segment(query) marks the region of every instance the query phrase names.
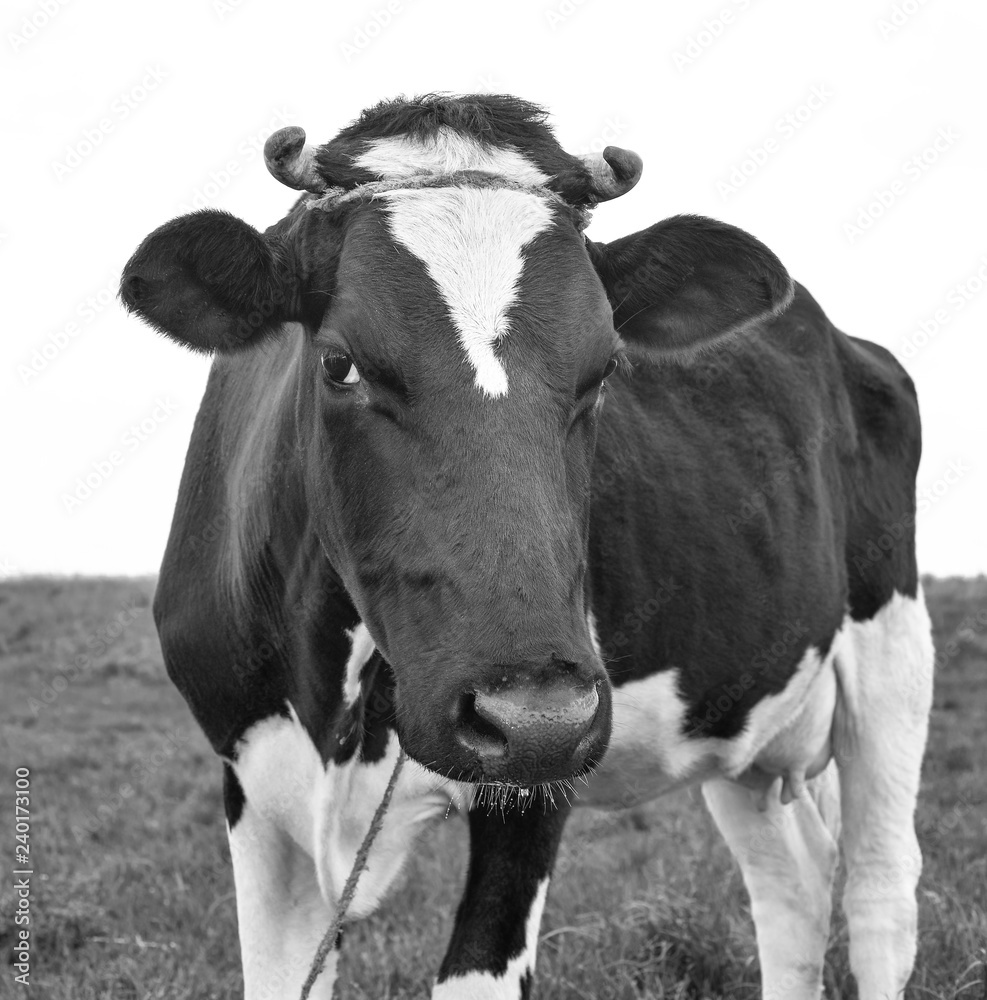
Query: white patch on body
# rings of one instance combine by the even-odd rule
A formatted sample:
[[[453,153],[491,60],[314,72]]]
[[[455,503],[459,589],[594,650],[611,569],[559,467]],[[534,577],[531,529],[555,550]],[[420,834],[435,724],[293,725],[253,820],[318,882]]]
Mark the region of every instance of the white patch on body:
[[[509,389],[506,371],[493,348],[509,331],[508,313],[517,299],[517,287],[524,265],[524,248],[554,221],[548,201],[532,193],[506,188],[446,187],[387,191],[379,195],[387,204],[392,236],[421,260],[442,295],[463,347],[475,371],[475,385],[492,397],[505,395]]]
[[[526,921],[525,946],[522,953],[508,960],[506,970],[500,975],[477,971],[448,979],[433,988],[431,1000],[518,1000],[521,982],[525,975],[534,971],[540,926],[550,879],[546,878],[540,882]]]
[[[783,691],[763,698],[751,709],[744,729],[732,739],[686,736],[685,722],[689,707],[679,691],[679,669],[672,668],[613,689],[613,731],[609,748],[600,768],[589,778],[588,788],[577,785],[580,804],[614,808],[628,807],[689,784],[719,775],[764,787],[780,775],[791,790],[804,787],[805,776],[820,772],[829,758],[829,740],[836,690],[834,660],[844,638],[843,628],[836,635],[825,659],[810,646]]]
[[[526,156],[516,149],[486,146],[447,127],[438,129],[436,136],[424,140],[406,136],[389,137],[373,140],[365,151],[353,161],[355,166],[376,174],[383,179],[410,179],[418,176],[473,171],[491,174],[528,186],[542,186],[550,179]]]
[[[594,614],[592,610],[587,610],[587,624],[591,642],[594,652],[599,657],[601,657],[601,646],[599,641],[598,628],[597,622]]]
[[[399,749],[397,739],[392,732],[383,759],[371,765],[354,760],[339,766],[330,762],[315,791],[313,844],[320,888],[325,899],[338,899],[353,866],[357,853],[384,793],[394,767]],[[348,913],[353,919],[366,916],[373,912],[395,882],[412,847],[427,824],[446,815],[451,808],[465,813],[469,800],[459,784],[443,779],[408,758],[404,764],[382,827],[375,838],[366,869],[362,875]]]
[[[396,737],[390,738],[384,759],[369,765],[354,758],[345,764],[324,766],[311,739],[291,707],[291,718],[271,717],[251,726],[239,743],[233,767],[245,794],[243,814],[230,835],[247,998],[297,995],[321,938],[335,914],[335,907],[393,769],[398,749]],[[409,760],[405,762],[381,830],[376,837],[347,916],[354,919],[372,912],[394,882],[423,825],[446,814],[450,807],[465,810],[468,800],[458,784],[446,781]],[[313,996],[330,998],[336,961],[332,959]],[[280,976],[285,980],[284,988],[268,989]]]
[[[347,661],[344,682],[344,699],[347,707],[352,707],[359,697],[361,690],[361,673],[363,668],[370,659],[376,649],[375,644],[364,623],[360,622],[351,630],[345,630],[351,644],[350,654]]]
[[[896,594],[870,621],[850,625],[850,645],[837,664],[839,695],[833,730],[834,755],[840,769],[843,841],[848,876],[842,901],[848,920],[850,966],[856,978],[861,1000],[900,996],[913,967],[916,948],[917,910],[915,891],[923,863],[913,824],[932,697],[934,657],[930,622],[921,590],[915,599]]]
[[[298,720],[278,717],[263,720],[251,728],[240,743],[237,761],[232,766],[243,788],[246,801],[242,815],[229,835],[236,890],[238,928],[244,976],[244,1000],[261,1000],[276,996],[298,996],[325,929],[330,925],[334,911],[319,892],[315,866],[307,844],[310,839],[305,818],[311,809],[311,788],[321,769],[317,754],[298,738]],[[331,1000],[336,963],[336,955],[331,953],[326,969],[312,994],[322,1000]]]

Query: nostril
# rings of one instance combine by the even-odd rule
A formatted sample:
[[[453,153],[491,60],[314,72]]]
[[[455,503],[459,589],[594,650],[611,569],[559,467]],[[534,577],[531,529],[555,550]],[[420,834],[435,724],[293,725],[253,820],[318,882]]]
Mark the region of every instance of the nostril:
[[[125,278],[122,283],[120,292],[121,298],[127,308],[133,308],[139,305],[146,295],[147,289],[147,282],[142,278],[135,275],[132,275]]]
[[[508,746],[506,734],[491,721],[483,716],[477,711],[475,693],[463,694],[460,703],[459,719],[457,727],[457,738],[465,745],[485,757],[498,757],[506,755]]]

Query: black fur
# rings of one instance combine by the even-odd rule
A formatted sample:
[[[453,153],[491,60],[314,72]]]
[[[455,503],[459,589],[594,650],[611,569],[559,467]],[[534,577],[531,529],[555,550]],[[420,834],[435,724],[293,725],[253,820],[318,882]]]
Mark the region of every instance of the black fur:
[[[602,246],[588,242],[588,248],[614,309],[614,324],[622,338],[662,352],[694,353],[698,345],[704,347],[782,311],[791,301],[794,287],[783,265],[771,251],[735,227],[707,218],[686,215],[669,218],[643,231]]]
[[[510,960],[524,952],[527,920],[540,882],[551,874],[569,808],[562,803],[559,807],[506,812],[475,810],[470,813],[470,860],[465,892],[457,912],[452,938],[438,977],[438,983],[475,970],[503,976]],[[523,976],[518,984],[521,998],[528,996],[531,977]]]
[[[543,108],[509,95],[478,94],[459,96],[427,94],[410,99],[401,98],[381,102],[363,113],[332,140],[319,148],[316,159],[320,172],[329,184],[346,188],[381,178],[353,165],[353,161],[376,139],[404,136],[426,141],[443,128],[474,138],[485,146],[522,151],[550,179],[548,186],[575,206],[593,202],[590,173],[579,159],[567,153],[556,140]]]
[[[262,235],[237,217],[218,210],[204,210],[168,222],[147,237],[126,264],[121,283],[120,296],[128,311],[136,312],[158,330],[192,349],[208,353],[214,350],[236,350],[250,345],[255,335],[263,335],[300,316],[297,268],[291,248],[278,234]]]
[[[224,807],[228,824],[231,830],[236,826],[240,819],[246,802],[243,790],[235,772],[229,764],[223,763],[223,791]]]

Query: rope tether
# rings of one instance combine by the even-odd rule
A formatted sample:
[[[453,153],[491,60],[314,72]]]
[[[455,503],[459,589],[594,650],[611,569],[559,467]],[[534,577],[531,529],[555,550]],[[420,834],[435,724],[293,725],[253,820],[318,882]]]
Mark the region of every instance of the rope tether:
[[[398,755],[387,786],[370,825],[357,853],[353,866],[345,884],[335,915],[319,946],[300,994],[300,1000],[307,1000],[316,981],[323,971],[328,954],[335,944],[347,911],[354,897],[360,875],[367,865],[368,856],[373,842],[382,825],[398,778],[405,759],[405,752],[399,747]]]

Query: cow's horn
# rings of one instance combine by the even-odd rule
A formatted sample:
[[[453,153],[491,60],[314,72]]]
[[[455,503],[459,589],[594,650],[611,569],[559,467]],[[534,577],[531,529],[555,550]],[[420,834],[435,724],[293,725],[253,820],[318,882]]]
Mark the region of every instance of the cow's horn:
[[[614,146],[607,146],[602,153],[581,154],[579,157],[592,175],[592,194],[596,202],[611,200],[626,193],[635,186],[640,178],[643,168],[643,162],[640,156],[632,151]]]
[[[316,147],[306,144],[306,132],[298,126],[289,126],[281,129],[272,134],[265,143],[264,150],[265,162],[271,174],[277,179],[289,187],[314,193],[322,193],[327,187],[327,182],[319,173],[315,163]]]

